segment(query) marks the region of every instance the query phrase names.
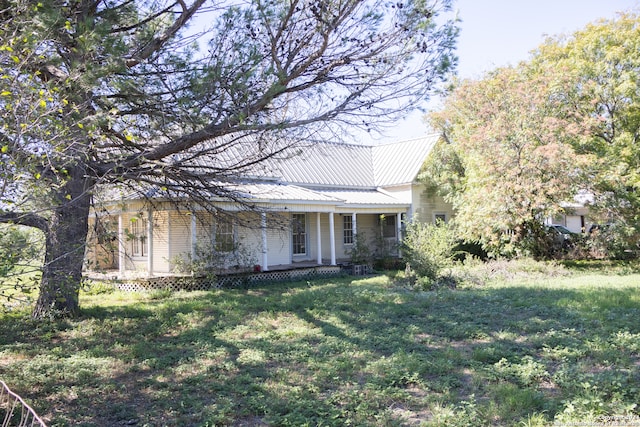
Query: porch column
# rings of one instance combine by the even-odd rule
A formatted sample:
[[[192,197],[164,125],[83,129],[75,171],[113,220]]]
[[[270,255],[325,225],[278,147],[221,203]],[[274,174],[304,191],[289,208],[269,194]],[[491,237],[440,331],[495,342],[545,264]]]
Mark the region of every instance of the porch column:
[[[261,229],[262,251],[262,256],[261,271],[268,271],[268,252],[267,229],[267,216],[265,212],[261,212]]]
[[[353,213],[352,214],[352,234],[353,244],[357,243],[356,242],[357,228],[357,216],[355,212]]]
[[[119,273],[121,276],[125,274],[126,267],[125,264],[126,260],[125,255],[126,246],[125,248],[124,224],[123,215],[119,213],[118,220],[118,259]]]
[[[149,208],[147,214],[147,253],[147,273],[149,277],[153,277],[153,217],[153,213],[152,208]]]
[[[196,213],[195,211],[191,211],[191,255],[192,261],[196,259],[197,253],[197,220]]]
[[[403,237],[402,234],[402,213],[398,213],[397,216],[396,220],[397,230],[398,250],[398,257],[402,257],[402,255],[401,246]]]
[[[317,255],[317,264],[322,265],[322,245],[321,238],[322,240],[321,229],[321,223],[320,212],[316,212],[316,225],[317,245],[317,249],[316,247]]]
[[[329,212],[330,246],[331,259],[330,264],[330,265],[335,266],[336,264],[335,237],[334,222],[334,214],[333,212]]]

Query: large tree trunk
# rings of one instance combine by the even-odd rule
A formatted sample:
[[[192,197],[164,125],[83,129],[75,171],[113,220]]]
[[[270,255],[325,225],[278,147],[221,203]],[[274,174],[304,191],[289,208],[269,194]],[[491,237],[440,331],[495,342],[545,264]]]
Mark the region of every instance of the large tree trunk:
[[[88,182],[82,175],[76,173],[62,189],[59,194],[61,199],[65,201],[52,211],[46,234],[46,252],[38,300],[32,314],[33,318],[72,317],[79,314],[79,291],[81,283],[86,241],[88,230],[88,219],[91,201]]]

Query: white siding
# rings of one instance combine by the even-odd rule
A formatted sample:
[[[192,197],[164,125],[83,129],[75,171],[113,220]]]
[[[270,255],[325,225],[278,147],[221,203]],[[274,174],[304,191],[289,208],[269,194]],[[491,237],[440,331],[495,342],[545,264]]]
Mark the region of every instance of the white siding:
[[[153,267],[154,273],[170,273],[168,238],[168,213],[165,211],[153,213]]]
[[[173,211],[169,211],[168,214],[170,227],[169,228],[169,235],[168,239],[170,243],[170,250],[168,256],[171,270],[173,268],[172,261],[174,257],[181,256],[186,259],[192,248],[191,235],[191,215],[185,212]]]
[[[287,224],[282,224],[282,218],[269,215],[267,222],[267,236],[268,258],[268,265],[271,266],[289,264],[292,262],[291,247],[291,236],[290,229]]]
[[[433,223],[436,214],[446,214],[447,221],[455,215],[452,206],[444,201],[444,199],[440,196],[427,191],[425,186],[415,184],[412,191],[413,197],[412,211],[410,218],[412,220],[419,221],[425,223]]]

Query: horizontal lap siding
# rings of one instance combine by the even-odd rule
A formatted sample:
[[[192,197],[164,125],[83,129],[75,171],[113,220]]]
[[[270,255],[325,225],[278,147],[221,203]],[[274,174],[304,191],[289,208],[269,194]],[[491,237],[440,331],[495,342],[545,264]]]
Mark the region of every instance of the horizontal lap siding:
[[[379,214],[373,215],[366,214],[368,215],[357,215],[357,230],[359,242],[366,244],[368,248],[373,249],[377,245],[380,234],[380,229],[378,223]]]
[[[410,219],[425,223],[434,223],[434,214],[439,213],[443,213],[447,215],[447,220],[451,219],[454,215],[453,207],[440,196],[426,190],[425,186],[419,185],[421,186],[414,186],[413,193],[414,202],[413,206],[413,217]]]
[[[188,259],[188,256],[191,252],[192,245],[191,238],[191,215],[186,213],[175,211],[168,211],[168,223],[169,227],[168,240],[171,249],[168,252],[168,258],[170,261],[177,256],[181,256],[185,259]]]
[[[289,224],[284,222],[281,215],[268,215],[267,226],[268,265],[273,266],[277,265],[290,264],[292,260],[291,249],[291,236]]]
[[[154,273],[168,273],[171,271],[169,251],[168,231],[168,211],[153,212],[153,267]]]

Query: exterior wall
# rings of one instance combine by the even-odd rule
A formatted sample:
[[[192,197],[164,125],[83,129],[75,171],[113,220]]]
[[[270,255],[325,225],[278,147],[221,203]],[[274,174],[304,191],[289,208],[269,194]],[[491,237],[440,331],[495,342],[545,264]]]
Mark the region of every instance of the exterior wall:
[[[172,271],[175,266],[174,262],[176,257],[181,256],[185,261],[192,250],[191,229],[191,215],[186,212],[174,211],[167,211],[168,223],[168,229],[167,238],[169,249],[167,255],[169,271]]]
[[[290,264],[292,259],[291,250],[291,239],[290,230],[270,227],[275,221],[272,217],[268,218],[267,241],[268,254],[267,258],[269,266],[273,266]],[[282,220],[278,219],[278,223]]]
[[[593,223],[588,214],[589,214],[588,208],[584,207],[567,209],[567,213],[563,215],[560,215],[554,218],[550,218],[545,222],[548,224],[557,224],[565,226],[566,228],[575,233],[584,233],[588,231]]]
[[[401,202],[409,204],[412,203],[413,197],[413,184],[404,184],[406,185],[401,185],[389,187],[384,187],[384,191],[390,194],[395,198],[401,201]]]
[[[153,212],[153,269],[154,273],[169,273],[171,270],[169,255],[169,246],[168,233],[169,229],[168,212],[165,211]]]
[[[454,212],[453,208],[450,204],[445,202],[441,196],[428,192],[425,186],[420,184],[414,184],[412,188],[412,211],[409,216],[410,219],[426,223],[434,223],[437,215],[444,214],[447,221],[454,216]]]
[[[85,257],[86,267],[91,270],[118,269],[118,252],[117,227],[118,221],[117,217],[111,216],[104,216],[97,219],[93,217],[89,219],[89,232],[87,241]]]

